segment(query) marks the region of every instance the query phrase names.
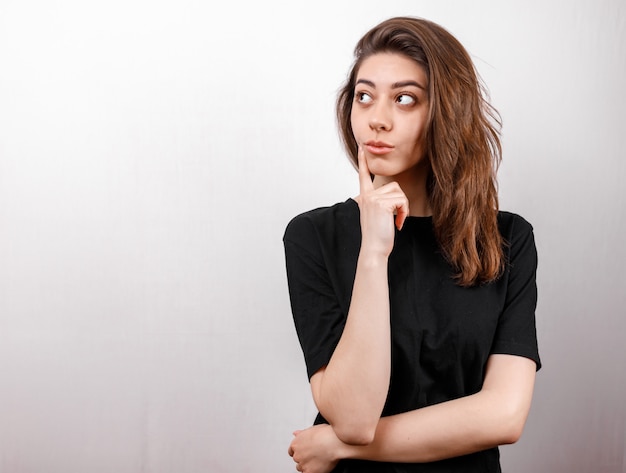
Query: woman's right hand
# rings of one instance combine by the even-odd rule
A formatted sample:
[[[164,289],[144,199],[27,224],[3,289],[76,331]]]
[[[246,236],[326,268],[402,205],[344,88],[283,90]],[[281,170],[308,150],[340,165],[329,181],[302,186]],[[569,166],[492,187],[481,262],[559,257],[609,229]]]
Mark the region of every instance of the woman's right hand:
[[[381,254],[387,257],[392,252],[395,234],[394,225],[400,230],[409,214],[409,201],[397,182],[390,182],[376,189],[373,184],[363,148],[359,145],[358,156],[358,169],[360,188],[360,193],[356,199],[360,209],[360,220],[362,236],[361,252],[370,252],[374,254]]]
[[[374,437],[388,394],[391,371],[391,343],[388,268],[388,258],[393,248],[395,235],[394,214],[397,225],[401,227],[408,212],[408,200],[397,183],[388,184],[376,189],[373,185],[363,151],[358,151],[360,194],[355,199],[360,207],[360,222],[362,237],[349,308],[341,336],[326,366],[317,370],[310,380],[314,401],[321,414],[330,424],[337,439],[346,444],[363,445],[370,443]]]

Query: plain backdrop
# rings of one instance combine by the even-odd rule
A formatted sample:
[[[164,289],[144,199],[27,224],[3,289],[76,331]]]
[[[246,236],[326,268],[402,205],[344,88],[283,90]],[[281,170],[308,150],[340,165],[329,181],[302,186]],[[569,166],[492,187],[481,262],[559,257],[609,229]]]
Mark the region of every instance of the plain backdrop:
[[[104,2],[74,0],[0,0],[0,473],[230,473],[295,471],[286,451],[294,429],[310,426],[315,413],[289,307],[281,239],[287,222],[299,212],[341,201],[358,193],[357,177],[339,145],[334,116],[334,98],[351,64],[353,46],[365,31],[389,16],[410,15],[432,19],[450,30],[469,50],[503,118],[504,159],[500,173],[501,208],[519,213],[534,225],[540,259],[538,333],[544,368],[539,372],[533,406],[522,441],[502,449],[505,473],[622,473],[626,471],[626,275],[626,211],[624,183],[626,176],[626,4],[623,0],[287,1],[115,0]]]

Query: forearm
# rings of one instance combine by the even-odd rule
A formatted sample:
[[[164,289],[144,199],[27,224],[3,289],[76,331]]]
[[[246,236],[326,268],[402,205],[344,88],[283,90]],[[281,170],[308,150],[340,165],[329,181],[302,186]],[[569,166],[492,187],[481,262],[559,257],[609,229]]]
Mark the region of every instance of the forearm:
[[[406,462],[429,462],[476,452],[502,444],[512,442],[505,430],[498,422],[499,416],[484,414],[491,409],[489,400],[476,395],[470,397],[393,416],[380,418],[373,442],[365,446],[346,445],[341,457],[381,461]]]
[[[534,362],[523,358],[505,355],[500,355],[491,359],[488,365],[491,373],[480,393],[393,416],[381,418],[377,426],[374,440],[367,446],[340,445],[339,457],[381,461],[404,462],[429,462],[468,454],[517,441],[521,435],[530,407],[534,382]]]
[[[387,257],[362,251],[359,257],[350,307],[343,333],[330,361],[319,379],[311,380],[317,406],[321,413],[333,426],[340,439],[362,444],[370,440],[381,414],[387,394],[389,385],[391,360],[388,281],[387,276]]]

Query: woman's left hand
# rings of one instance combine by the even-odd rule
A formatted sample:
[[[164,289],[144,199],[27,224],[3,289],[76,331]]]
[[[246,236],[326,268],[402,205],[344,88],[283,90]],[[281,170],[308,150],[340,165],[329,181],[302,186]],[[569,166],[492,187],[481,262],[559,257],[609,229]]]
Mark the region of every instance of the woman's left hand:
[[[343,444],[337,437],[332,427],[326,424],[319,424],[304,430],[294,432],[294,438],[289,447],[288,452],[296,464],[296,470],[305,473],[327,473],[331,472],[338,462],[340,458],[339,453],[340,449]]]

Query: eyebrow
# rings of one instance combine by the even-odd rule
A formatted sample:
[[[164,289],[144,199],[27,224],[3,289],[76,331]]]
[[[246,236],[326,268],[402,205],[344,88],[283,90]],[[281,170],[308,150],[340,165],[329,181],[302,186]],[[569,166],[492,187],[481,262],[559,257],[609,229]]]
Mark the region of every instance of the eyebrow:
[[[399,81],[391,84],[391,88],[394,89],[400,88],[408,86],[414,86],[423,90],[426,90],[426,88],[417,82],[413,80],[406,80],[404,81]],[[355,83],[357,84],[361,83],[369,86],[375,89],[376,85],[371,81],[367,79],[360,79]]]

